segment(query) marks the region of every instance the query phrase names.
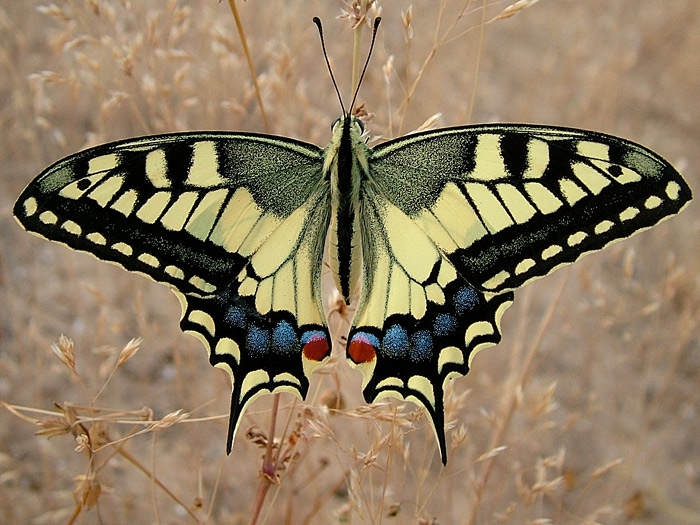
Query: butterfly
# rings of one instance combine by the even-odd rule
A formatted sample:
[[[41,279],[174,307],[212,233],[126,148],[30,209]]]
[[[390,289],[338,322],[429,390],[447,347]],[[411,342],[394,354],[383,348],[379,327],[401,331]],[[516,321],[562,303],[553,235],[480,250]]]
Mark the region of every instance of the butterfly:
[[[322,262],[326,253],[337,288],[347,304],[357,296],[356,311],[345,345],[348,362],[362,372],[364,398],[369,402],[392,396],[416,402],[429,413],[444,465],[447,459],[443,399],[445,382],[467,373],[476,352],[501,341],[500,320],[519,287],[608,244],[631,235],[679,212],[692,199],[689,187],[669,163],[645,147],[623,139],[592,131],[525,124],[494,124],[453,127],[410,134],[372,147],[366,143],[363,122],[345,110],[332,126],[330,143],[324,148],[282,136],[229,132],[186,132],[134,138],[97,146],[67,157],[47,168],[21,193],[13,212],[24,229],[169,285],[182,304],[181,330],[198,338],[208,351],[211,364],[230,373],[232,392],[227,448],[229,453],[243,411],[259,394],[286,390],[305,397],[311,372],[330,357],[332,345],[321,294]]]

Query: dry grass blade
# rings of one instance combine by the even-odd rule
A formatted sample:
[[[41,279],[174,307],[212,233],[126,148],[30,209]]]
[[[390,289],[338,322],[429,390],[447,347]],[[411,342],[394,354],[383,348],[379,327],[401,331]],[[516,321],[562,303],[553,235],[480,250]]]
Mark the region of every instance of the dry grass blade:
[[[418,132],[433,129],[437,124],[442,117],[442,113],[437,113],[430,116],[421,124],[417,127],[415,131]]]
[[[496,16],[486,22],[491,23],[500,20],[506,19],[512,17],[535,4],[540,0],[519,0],[514,3],[509,5],[505,8]]]
[[[189,417],[189,413],[188,413],[181,409],[179,409],[166,415],[158,421],[153,423],[147,430],[155,430],[168,428],[183,421]]]
[[[620,465],[624,462],[624,458],[617,458],[596,469],[591,473],[591,478],[595,479],[603,476],[607,474],[611,470],[616,467]]]
[[[499,455],[503,452],[509,448],[506,446],[499,446],[490,450],[479,456],[476,460],[477,463],[490,459],[494,458]]]

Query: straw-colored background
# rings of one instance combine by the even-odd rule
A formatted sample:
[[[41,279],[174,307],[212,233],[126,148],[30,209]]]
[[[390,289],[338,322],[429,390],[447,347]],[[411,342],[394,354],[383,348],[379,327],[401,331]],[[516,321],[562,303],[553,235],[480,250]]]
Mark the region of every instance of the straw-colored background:
[[[50,439],[33,434],[39,428],[4,409],[0,414],[0,514],[6,523],[66,523],[77,513],[77,523],[194,523],[248,523],[258,485],[262,450],[245,437],[252,425],[268,432],[271,398],[255,402],[242,424],[232,456],[224,456],[229,391],[228,377],[211,367],[199,343],[178,330],[178,302],[164,287],[23,233],[11,217],[11,206],[24,185],[48,163],[88,145],[134,135],[190,129],[264,130],[232,17],[225,1],[74,1],[49,2],[1,0],[0,9],[0,79],[2,138],[0,142],[0,399],[60,434]],[[277,434],[297,428],[297,456],[266,496],[260,517],[268,523],[505,523],[700,523],[699,317],[698,206],[692,203],[680,216],[521,290],[503,322],[504,343],[478,356],[468,377],[455,382],[448,396],[450,461],[442,468],[430,428],[414,405],[394,403],[367,410],[361,398],[359,377],[340,358],[315,377],[305,406],[284,395]],[[589,128],[620,135],[652,147],[682,170],[693,188],[700,188],[700,8],[694,0],[544,0],[510,18],[489,23],[509,2],[415,1],[410,41],[400,18],[410,1],[385,0],[377,46],[360,99],[375,118],[368,125],[375,135],[398,136],[441,112],[437,125],[492,121],[524,121]],[[239,5],[273,132],[324,145],[339,109],[322,60],[312,16],[324,19],[332,61],[347,98],[353,38],[347,21],[336,20],[341,1],[248,1]],[[143,428],[135,411],[147,406],[157,420],[179,408],[209,421],[162,426],[99,451],[90,462],[72,435],[63,433],[54,402],[73,404],[89,430],[93,439],[117,440]],[[74,339],[78,376],[70,372],[50,351],[61,332]],[[137,335],[144,338],[139,352],[118,368],[96,400],[124,344]],[[78,513],[72,492],[77,486],[94,506]],[[340,394],[345,406],[337,412],[326,407]]]

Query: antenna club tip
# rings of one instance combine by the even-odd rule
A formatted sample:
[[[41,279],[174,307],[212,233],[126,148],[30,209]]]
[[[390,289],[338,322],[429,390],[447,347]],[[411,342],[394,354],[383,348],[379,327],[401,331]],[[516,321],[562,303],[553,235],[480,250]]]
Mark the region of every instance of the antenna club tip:
[[[315,16],[312,19],[313,23],[316,23],[314,24],[319,25],[321,22],[319,17]]]

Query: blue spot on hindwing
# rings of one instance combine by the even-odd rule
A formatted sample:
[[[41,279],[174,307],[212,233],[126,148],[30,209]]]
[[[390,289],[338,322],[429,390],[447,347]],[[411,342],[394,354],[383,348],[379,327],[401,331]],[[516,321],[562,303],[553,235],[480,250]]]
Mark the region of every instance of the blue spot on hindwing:
[[[382,343],[382,352],[387,357],[397,359],[402,358],[405,356],[408,349],[408,335],[405,328],[401,325],[395,324],[386,330]]]
[[[289,354],[293,353],[298,350],[299,344],[295,330],[289,322],[283,320],[278,322],[273,331],[272,338],[273,351],[276,353]]]
[[[411,338],[409,350],[409,357],[411,361],[416,362],[427,361],[432,357],[433,341],[431,334],[426,330],[419,330],[412,335]]]
[[[270,336],[269,331],[265,330],[253,325],[249,328],[246,340],[248,349],[251,355],[256,356],[260,356],[267,353],[270,342]]]
[[[235,306],[230,306],[227,310],[224,319],[226,323],[233,327],[237,328],[241,328],[245,326],[246,322],[246,316],[245,312],[242,308]]]
[[[473,288],[469,286],[463,286],[455,293],[452,299],[454,303],[457,316],[462,317],[467,312],[476,309],[480,303],[480,297],[478,292]]]
[[[451,314],[447,313],[441,313],[435,316],[433,323],[433,330],[435,335],[440,337],[444,336],[448,336],[454,333],[457,326],[457,322],[455,316]]]

